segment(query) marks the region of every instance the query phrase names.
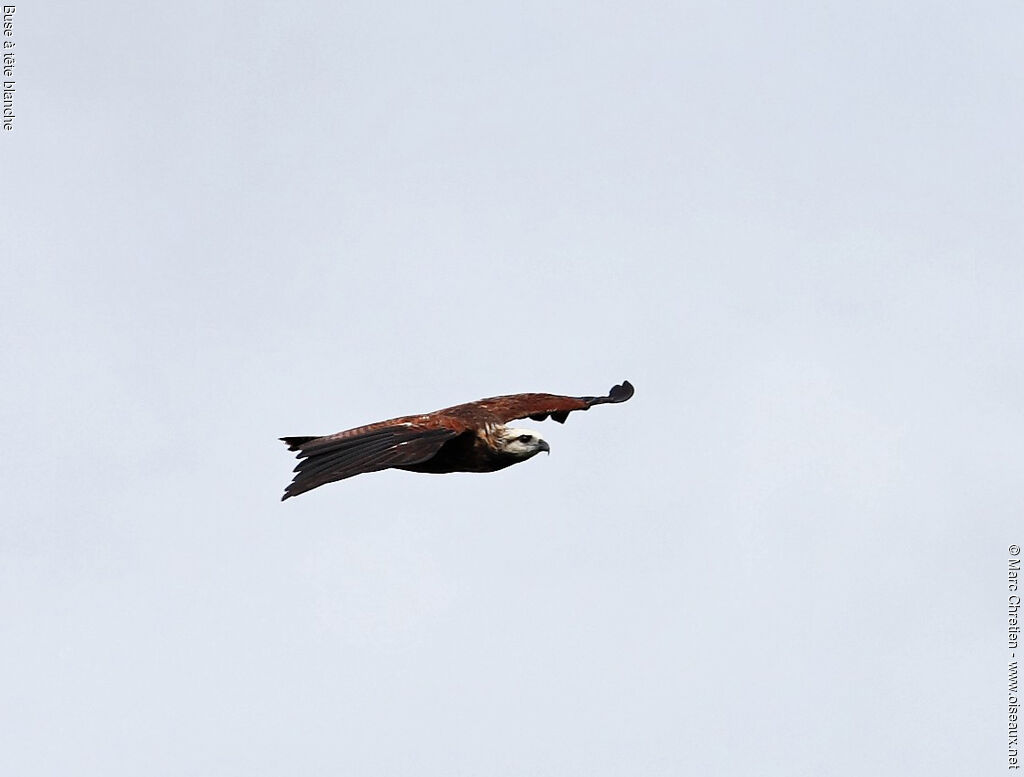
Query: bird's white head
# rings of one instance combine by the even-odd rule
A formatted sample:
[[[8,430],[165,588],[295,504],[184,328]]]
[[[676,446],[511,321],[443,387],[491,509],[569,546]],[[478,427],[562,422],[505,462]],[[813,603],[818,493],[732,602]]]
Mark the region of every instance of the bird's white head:
[[[527,459],[542,451],[550,453],[550,448],[547,442],[535,431],[527,429],[504,427],[498,435],[497,440],[502,452],[523,460]]]

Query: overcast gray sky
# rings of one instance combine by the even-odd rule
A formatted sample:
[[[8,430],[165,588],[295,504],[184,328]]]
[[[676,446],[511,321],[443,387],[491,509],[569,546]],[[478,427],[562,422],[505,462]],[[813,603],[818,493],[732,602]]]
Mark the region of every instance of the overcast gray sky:
[[[15,131],[0,134],[4,270],[0,293],[4,510],[0,522],[0,651],[3,655],[0,773],[14,775],[238,775],[966,775],[1006,770],[1006,546],[1024,539],[1022,468],[1024,369],[1024,110],[1020,3],[349,3],[18,3]],[[279,503],[294,462],[276,437],[323,433],[517,390],[596,395],[625,378],[636,384],[635,399],[542,427],[553,453],[492,475],[369,474]]]

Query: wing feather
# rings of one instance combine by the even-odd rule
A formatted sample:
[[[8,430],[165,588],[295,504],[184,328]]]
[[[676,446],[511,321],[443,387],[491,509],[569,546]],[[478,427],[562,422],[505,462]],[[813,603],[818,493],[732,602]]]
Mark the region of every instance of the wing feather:
[[[325,484],[357,475],[401,465],[420,463],[434,456],[443,444],[458,433],[447,428],[437,426],[428,428],[405,423],[383,425],[379,424],[319,438],[282,438],[297,450],[301,460],[296,467],[293,482],[285,489],[283,500]]]
[[[394,440],[384,438],[372,440],[363,445],[350,445],[336,452],[325,452],[312,457],[305,458],[299,462],[293,471],[309,477],[321,474],[331,469],[341,470],[359,462],[364,462],[379,453],[390,450],[396,446]]]

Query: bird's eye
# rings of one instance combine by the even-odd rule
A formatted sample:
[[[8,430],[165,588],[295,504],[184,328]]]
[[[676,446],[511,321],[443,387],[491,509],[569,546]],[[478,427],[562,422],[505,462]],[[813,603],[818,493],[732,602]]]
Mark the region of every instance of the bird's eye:
[[[518,441],[522,442],[523,443],[527,443],[531,441],[533,436],[526,434],[518,436]]]

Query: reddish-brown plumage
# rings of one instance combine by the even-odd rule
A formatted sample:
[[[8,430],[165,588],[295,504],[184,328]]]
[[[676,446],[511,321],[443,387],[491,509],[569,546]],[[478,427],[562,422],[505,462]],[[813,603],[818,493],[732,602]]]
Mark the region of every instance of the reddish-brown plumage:
[[[522,455],[516,456],[502,449],[501,434],[505,422],[525,418],[541,421],[549,417],[562,424],[571,411],[584,411],[597,404],[626,402],[635,390],[627,380],[603,397],[574,397],[533,393],[494,397],[455,406],[426,414],[396,418],[321,437],[289,437],[281,438],[301,460],[295,469],[295,476],[282,498],[286,499],[325,484],[359,474],[393,468],[432,473],[494,471],[524,460]]]

